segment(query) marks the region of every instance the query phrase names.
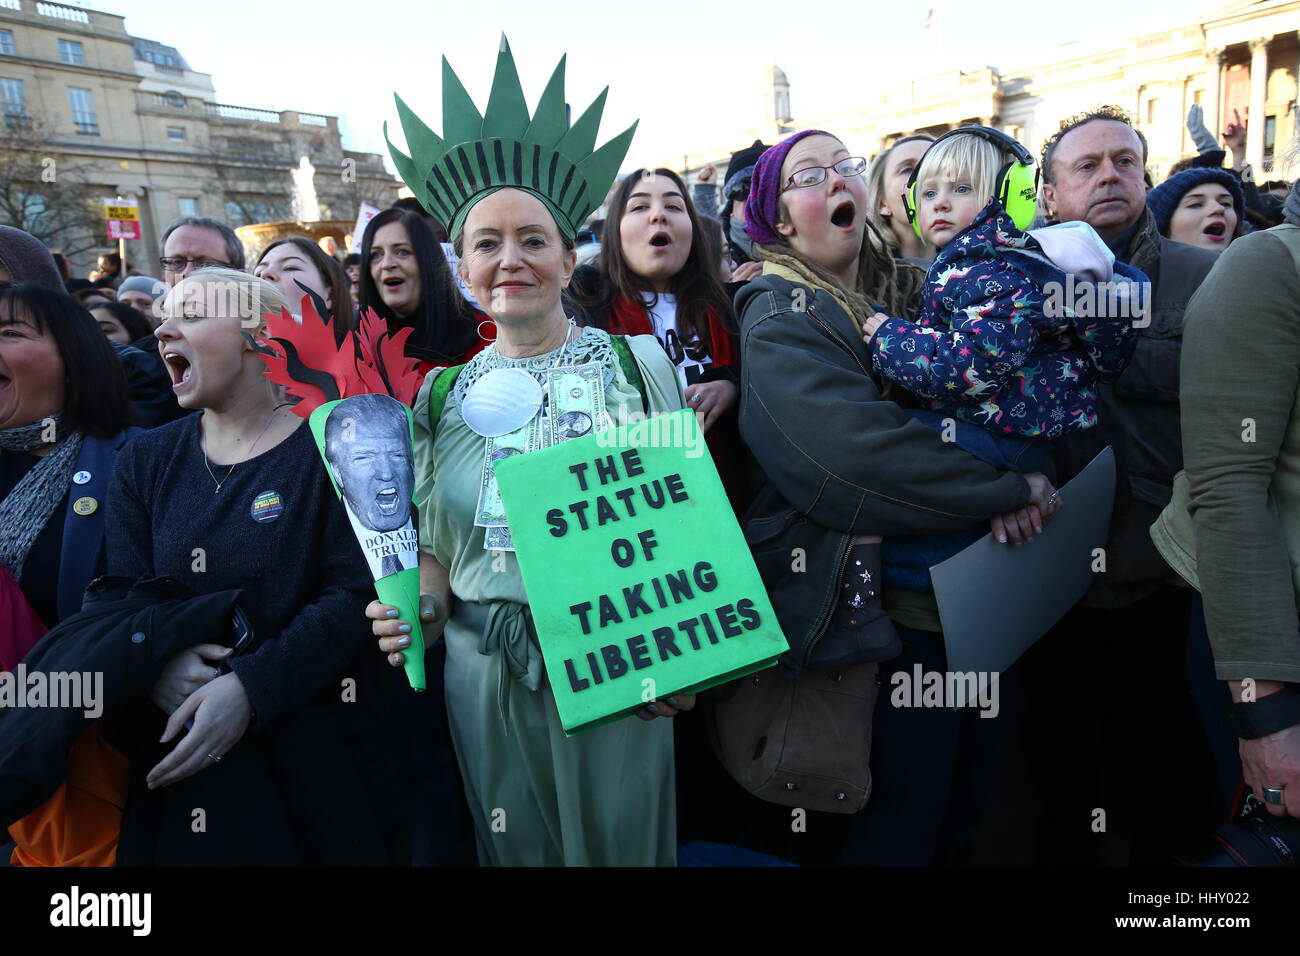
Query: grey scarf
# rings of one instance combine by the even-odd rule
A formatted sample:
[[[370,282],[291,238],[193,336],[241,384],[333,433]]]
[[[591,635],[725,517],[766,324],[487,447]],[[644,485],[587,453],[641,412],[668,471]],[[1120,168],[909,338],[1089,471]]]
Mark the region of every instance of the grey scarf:
[[[66,435],[61,428],[60,415],[54,417],[58,443],[32,467],[0,503],[0,562],[16,580],[21,580],[23,566],[32,545],[68,491],[83,439],[79,430]],[[43,438],[47,423],[40,421],[28,425],[0,431],[0,449],[12,451],[29,451],[49,443]]]
[[[1300,180],[1292,188],[1288,194],[1283,207],[1284,218],[1286,222],[1296,225],[1300,225],[1300,191]]]
[[[733,246],[741,251],[751,259],[757,259],[757,254],[755,250],[753,241],[745,231],[744,223],[734,218],[729,218],[729,238]]]

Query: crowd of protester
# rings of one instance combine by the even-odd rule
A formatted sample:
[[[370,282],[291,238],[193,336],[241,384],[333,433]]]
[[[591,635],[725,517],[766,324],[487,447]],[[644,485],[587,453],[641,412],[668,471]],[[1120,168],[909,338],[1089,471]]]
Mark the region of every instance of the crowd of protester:
[[[23,749],[0,740],[0,780],[27,774],[45,789],[0,794],[13,865],[687,863],[711,847],[730,863],[1160,865],[1191,855],[1252,789],[1275,820],[1300,817],[1300,641],[1296,615],[1300,542],[1300,194],[1287,182],[1254,183],[1238,123],[1217,143],[1194,108],[1187,122],[1199,151],[1151,188],[1145,138],[1122,111],[1106,106],[1063,121],[1037,158],[996,130],[905,135],[872,157],[855,156],[832,131],[804,130],[770,146],[756,141],[688,183],[673,169],[634,170],[611,192],[606,213],[570,233],[537,199],[508,188],[478,203],[454,232],[413,199],[379,212],[344,258],[301,235],[276,240],[251,257],[228,224],[189,216],[166,228],[154,275],[125,275],[115,253],[82,280],[31,235],[0,226],[0,671],[34,660],[115,670],[135,702],[68,743],[42,724]],[[421,545],[442,576],[422,610],[431,693],[413,695],[397,670],[410,630],[381,607],[308,429],[264,373],[265,314],[283,307],[300,322],[310,307],[341,344],[368,311],[397,333],[422,376],[490,352],[508,367],[535,341],[602,356],[598,332],[631,337],[649,408],[694,410],[789,644],[781,679],[871,665],[881,692],[856,717],[871,728],[871,797],[853,814],[810,811],[804,828],[730,779],[711,748],[719,709],[745,707],[745,688],[658,701],[633,718],[566,739],[535,656],[517,663],[479,650],[501,606],[526,607],[521,576],[488,573],[489,553],[468,545],[482,444],[455,416],[429,422],[428,384],[414,406],[432,458],[416,453]],[[1057,492],[1108,445],[1116,458],[1115,500],[1101,568],[1086,595],[1000,678],[1003,712],[895,706],[887,690],[895,674],[946,671],[947,649],[928,569],[991,531],[1007,547],[1031,543],[1070,502]],[[180,598],[238,593],[260,642],[244,655],[200,621],[177,627],[149,662],[104,647],[86,613],[110,600],[137,600],[141,614],[164,614]],[[537,280],[541,304],[523,317],[487,291],[500,254],[463,238],[489,226],[541,230],[515,265]],[[1066,280],[1123,283],[1145,318],[1120,324],[1049,313],[1044,288]],[[190,812],[199,805],[220,840],[195,839]],[[1042,185],[1027,197],[1003,185],[1019,173]],[[248,509],[275,488],[274,521]],[[624,367],[611,366],[612,389],[636,390]],[[514,808],[500,838],[493,813]]]

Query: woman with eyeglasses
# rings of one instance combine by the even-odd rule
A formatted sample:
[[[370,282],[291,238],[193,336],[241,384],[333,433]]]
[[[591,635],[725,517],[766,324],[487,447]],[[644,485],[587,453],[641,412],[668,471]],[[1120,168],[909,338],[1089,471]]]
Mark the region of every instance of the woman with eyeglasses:
[[[924,865],[965,860],[984,800],[988,764],[996,750],[1000,722],[966,709],[894,707],[890,692],[892,675],[947,671],[944,641],[933,593],[884,589],[886,620],[858,613],[852,596],[872,597],[882,584],[853,554],[879,547],[879,534],[935,534],[963,529],[998,515],[1030,528],[1030,502],[1046,511],[1047,481],[998,470],[948,442],[881,394],[862,335],[863,323],[877,311],[911,317],[918,307],[921,273],[887,254],[882,236],[869,224],[865,161],[824,130],[805,130],[767,150],[755,167],[744,218],[763,265],[763,276],[746,286],[736,299],[743,318],[740,429],[760,469],[755,502],[747,515],[746,534],[791,648],[786,661],[792,669],[828,670],[877,661],[881,686],[872,720],[872,796],[863,811],[851,816],[826,815],[813,825],[827,837],[817,846],[792,840],[787,852],[797,859],[876,865]],[[791,554],[803,557],[800,573],[792,573]]]

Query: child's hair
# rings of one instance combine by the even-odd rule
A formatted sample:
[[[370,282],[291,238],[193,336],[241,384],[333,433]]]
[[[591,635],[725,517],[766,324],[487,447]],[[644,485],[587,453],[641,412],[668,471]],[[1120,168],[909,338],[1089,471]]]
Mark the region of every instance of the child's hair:
[[[920,186],[929,180],[960,180],[969,183],[980,198],[982,207],[995,195],[997,175],[1000,169],[1015,158],[1012,154],[983,138],[974,134],[952,136],[936,143],[925,152],[917,168],[917,201],[919,206]]]

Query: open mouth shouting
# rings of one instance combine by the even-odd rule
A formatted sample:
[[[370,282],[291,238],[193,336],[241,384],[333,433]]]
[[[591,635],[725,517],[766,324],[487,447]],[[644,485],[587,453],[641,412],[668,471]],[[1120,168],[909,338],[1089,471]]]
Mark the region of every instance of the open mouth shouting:
[[[850,231],[854,227],[856,215],[856,207],[853,201],[846,199],[836,206],[831,215],[831,223],[838,228]]]
[[[665,249],[672,244],[672,238],[668,232],[662,230],[653,234],[649,240],[649,244],[652,248],[659,249]]]
[[[188,358],[179,352],[169,348],[164,351],[162,355],[165,364],[172,381],[172,392],[179,392],[189,383],[192,371],[192,366]]]
[[[387,486],[376,493],[375,498],[376,506],[380,513],[386,517],[394,515],[400,506],[400,502],[396,486]]]
[[[1203,229],[1203,235],[1215,242],[1223,242],[1227,237],[1226,223],[1220,220],[1208,223]]]

